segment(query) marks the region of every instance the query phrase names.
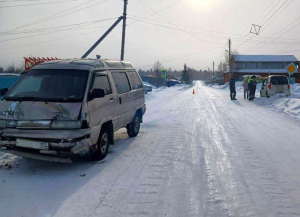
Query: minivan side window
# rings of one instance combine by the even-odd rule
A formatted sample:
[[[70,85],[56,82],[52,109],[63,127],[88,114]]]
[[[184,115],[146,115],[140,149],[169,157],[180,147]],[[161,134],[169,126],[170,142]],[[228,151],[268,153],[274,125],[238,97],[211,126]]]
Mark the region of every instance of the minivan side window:
[[[137,73],[138,72],[132,71],[128,72],[127,73],[132,86],[132,90],[134,90],[138,89],[143,88],[142,82],[141,81]]]
[[[93,89],[103,89],[105,93],[105,95],[111,94],[112,93],[110,84],[107,76],[105,75],[96,75],[95,79],[94,80]]]
[[[120,94],[128,92],[131,90],[128,78],[125,72],[112,72],[112,75],[114,79],[117,89],[118,93]]]

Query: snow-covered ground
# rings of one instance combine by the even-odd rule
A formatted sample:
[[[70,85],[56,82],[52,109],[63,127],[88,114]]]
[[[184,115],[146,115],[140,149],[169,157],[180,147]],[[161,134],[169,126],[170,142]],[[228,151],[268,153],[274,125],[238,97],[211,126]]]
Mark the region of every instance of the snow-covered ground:
[[[147,95],[147,112],[139,135],[135,138],[128,138],[125,129],[115,133],[116,144],[110,148],[110,152],[106,159],[100,162],[90,162],[82,161],[71,165],[50,163],[8,156],[2,157],[0,161],[8,161],[12,168],[2,167],[0,171],[0,216],[34,216],[139,216],[198,216],[202,217],[253,216],[271,217],[276,216],[300,216],[300,156],[300,146],[299,121],[288,118],[284,115],[273,111],[267,106],[263,106],[258,102],[251,102],[244,100],[239,92],[238,101],[230,101],[228,90],[207,87],[198,82],[193,86],[180,85],[170,88],[157,88]],[[194,88],[196,94],[192,94]]]
[[[297,84],[291,85],[291,96],[287,97],[283,94],[276,94],[276,95],[269,98],[264,98],[266,97],[260,98],[259,95],[259,91],[261,88],[261,84],[257,85],[256,97],[257,97],[253,102],[257,104],[257,105],[264,106],[268,107],[273,110],[283,114],[292,118],[300,120],[300,84]],[[239,99],[242,99],[243,95],[243,89],[242,82],[236,82],[236,86],[237,94]],[[222,85],[211,85],[210,87],[217,89],[222,89],[228,91],[229,91],[229,87],[227,82],[226,84]]]

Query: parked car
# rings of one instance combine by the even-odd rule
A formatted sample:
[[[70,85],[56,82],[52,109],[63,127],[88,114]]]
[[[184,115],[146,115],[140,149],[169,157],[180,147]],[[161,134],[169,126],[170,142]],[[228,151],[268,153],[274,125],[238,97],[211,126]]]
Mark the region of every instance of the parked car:
[[[273,75],[269,76],[265,79],[264,79],[260,92],[260,96],[263,97],[267,97],[267,98],[274,95],[278,93],[282,93],[286,95],[286,96],[290,96],[291,92],[290,89],[290,85],[287,76],[277,75]]]
[[[167,86],[170,87],[174,86],[181,83],[179,80],[171,79],[170,78],[167,82]]]
[[[18,80],[20,78],[20,74],[6,73],[0,73],[0,89],[6,88],[10,89]],[[0,98],[1,100],[1,96]]]
[[[143,83],[145,90],[146,95],[148,92],[152,92],[152,86],[149,84],[145,82],[143,82]]]
[[[144,88],[138,73],[129,62],[104,60],[78,59],[45,62],[34,67],[20,78],[18,82],[5,94],[0,102],[0,130],[1,136],[0,143],[1,151],[30,158],[59,162],[71,162],[81,156],[86,155],[95,160],[100,160],[106,157],[110,144],[114,144],[114,132],[126,126],[129,137],[134,137],[138,134],[146,109]]]

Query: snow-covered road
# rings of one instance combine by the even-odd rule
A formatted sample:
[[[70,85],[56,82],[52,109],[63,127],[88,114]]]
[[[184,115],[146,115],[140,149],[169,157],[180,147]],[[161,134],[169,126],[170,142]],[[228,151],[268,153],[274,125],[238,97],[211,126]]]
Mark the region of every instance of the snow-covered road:
[[[300,216],[300,143],[299,122],[257,104],[245,100],[238,96],[239,101],[230,101],[228,91],[206,87],[197,82],[194,87],[181,86],[155,90],[147,96],[147,111],[139,136],[129,139],[124,129],[116,133],[116,144],[111,146],[110,153],[105,160],[97,163],[84,161],[69,165],[49,163],[20,158],[12,159],[8,156],[13,168],[9,170],[0,170],[0,217],[13,216],[60,216],[64,217],[85,216],[168,216],[175,217],[198,216],[202,217],[243,216]],[[196,94],[192,95],[192,88],[195,88]]]

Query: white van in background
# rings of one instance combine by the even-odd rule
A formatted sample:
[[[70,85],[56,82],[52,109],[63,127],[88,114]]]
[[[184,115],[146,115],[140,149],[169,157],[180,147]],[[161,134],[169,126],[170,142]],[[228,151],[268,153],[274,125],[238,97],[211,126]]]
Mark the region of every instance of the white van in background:
[[[267,98],[274,95],[278,93],[282,93],[286,95],[286,96],[290,96],[290,94],[291,94],[289,81],[287,76],[277,75],[273,75],[269,76],[263,81],[262,86],[260,92],[260,96],[263,97],[267,97]]]

